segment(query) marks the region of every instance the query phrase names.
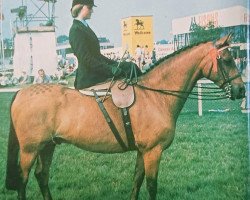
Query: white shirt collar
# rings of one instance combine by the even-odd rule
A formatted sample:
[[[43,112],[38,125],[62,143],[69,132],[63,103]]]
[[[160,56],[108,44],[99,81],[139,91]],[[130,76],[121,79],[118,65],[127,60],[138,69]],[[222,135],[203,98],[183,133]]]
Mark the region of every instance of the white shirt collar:
[[[83,19],[75,18],[77,20],[81,22],[87,27],[88,27],[88,23],[84,20]]]

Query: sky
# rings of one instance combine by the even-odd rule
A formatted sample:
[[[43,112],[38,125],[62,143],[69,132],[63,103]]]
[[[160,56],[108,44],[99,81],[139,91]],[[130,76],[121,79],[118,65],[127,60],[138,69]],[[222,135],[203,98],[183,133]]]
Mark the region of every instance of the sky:
[[[121,28],[120,23],[121,19],[131,16],[148,15],[153,15],[154,39],[156,41],[163,39],[169,40],[171,36],[171,24],[173,19],[188,16],[219,9],[226,8],[237,5],[239,5],[247,7],[247,0],[95,0],[96,7],[92,16],[88,23],[97,35],[99,37],[106,37],[118,47],[121,43]],[[72,19],[70,11],[72,0],[58,0],[55,5],[56,27],[56,35],[68,35],[69,30],[72,23]],[[22,2],[22,0],[1,0],[3,3],[3,13],[5,18],[3,22],[3,34],[4,38],[11,38],[10,21],[14,21],[16,14],[11,14],[10,9],[16,8],[20,6]],[[23,0],[24,4],[28,5],[28,14],[33,14],[38,10],[32,3],[32,1],[37,3],[37,5],[41,5],[41,0]]]

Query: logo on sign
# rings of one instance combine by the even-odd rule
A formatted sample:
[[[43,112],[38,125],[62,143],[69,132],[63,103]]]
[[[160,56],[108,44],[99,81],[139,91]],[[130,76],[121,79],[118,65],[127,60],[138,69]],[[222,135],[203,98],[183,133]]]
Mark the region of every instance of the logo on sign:
[[[135,31],[136,30],[143,30],[144,28],[144,22],[142,20],[137,19],[134,21],[136,21],[135,25],[136,27]]]
[[[123,21],[123,29],[126,30],[127,29],[127,25],[126,21]]]

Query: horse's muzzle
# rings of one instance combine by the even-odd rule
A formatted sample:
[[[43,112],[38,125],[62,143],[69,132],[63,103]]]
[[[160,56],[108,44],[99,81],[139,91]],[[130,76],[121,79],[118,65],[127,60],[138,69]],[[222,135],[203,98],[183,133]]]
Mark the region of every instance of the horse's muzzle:
[[[235,85],[232,85],[231,90],[231,98],[229,99],[233,100],[237,99],[241,99],[245,97],[245,94],[246,90],[244,84],[239,84]]]

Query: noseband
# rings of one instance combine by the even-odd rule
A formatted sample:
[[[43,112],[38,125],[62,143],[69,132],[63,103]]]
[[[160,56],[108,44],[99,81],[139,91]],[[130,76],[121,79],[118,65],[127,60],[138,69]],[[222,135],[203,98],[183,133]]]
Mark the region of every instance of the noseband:
[[[223,83],[218,87],[223,88],[224,88],[229,99],[230,97],[231,99],[231,81],[241,76],[239,73],[236,75],[232,77],[229,76],[225,70],[220,64],[222,62],[221,53],[224,50],[230,47],[228,46],[223,47],[218,49],[216,48],[211,49],[209,53],[212,59],[213,64],[213,68],[212,70],[217,73],[219,69],[223,77]]]

